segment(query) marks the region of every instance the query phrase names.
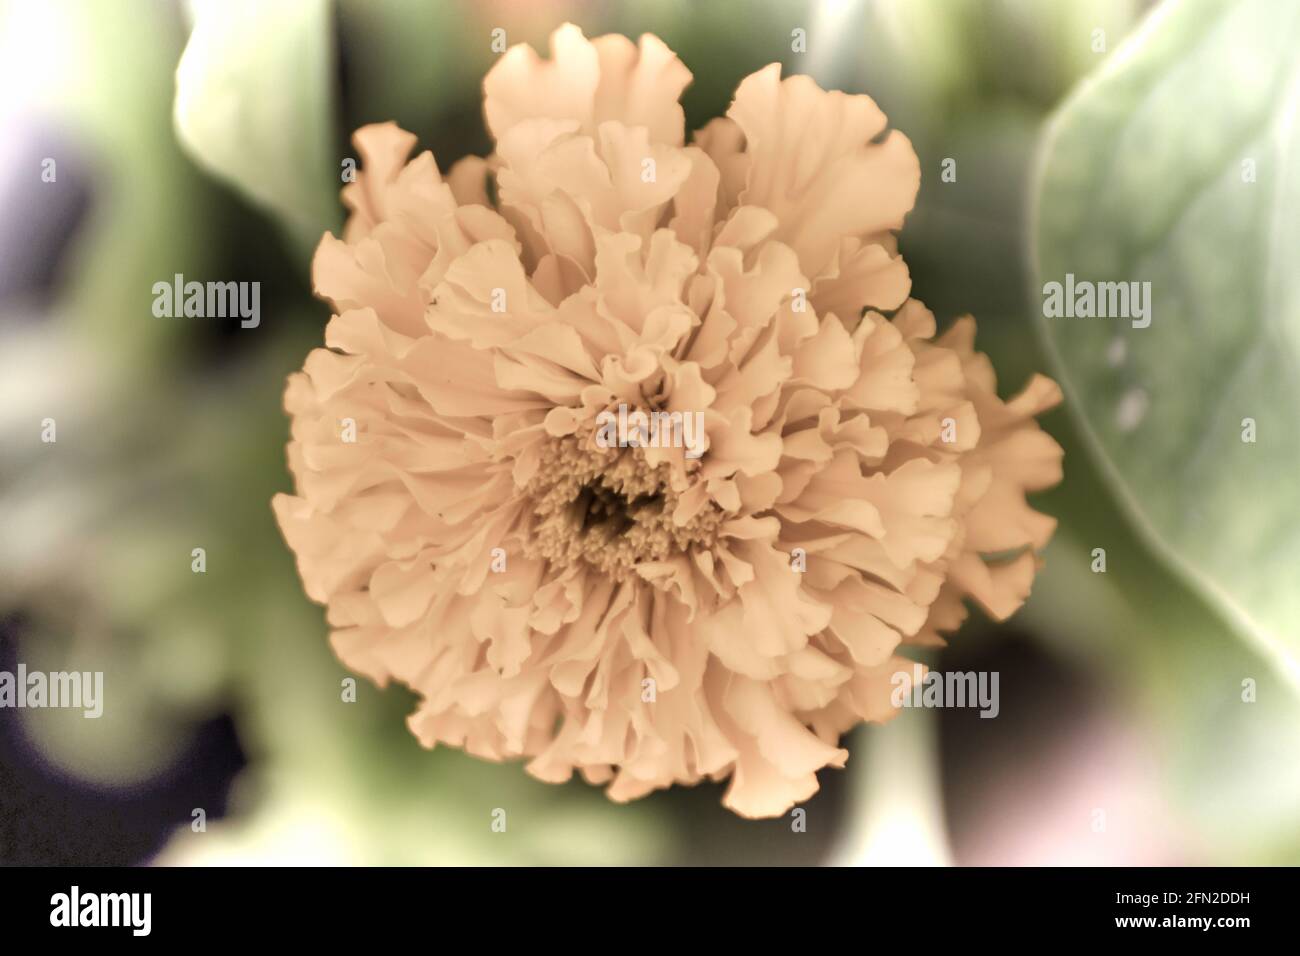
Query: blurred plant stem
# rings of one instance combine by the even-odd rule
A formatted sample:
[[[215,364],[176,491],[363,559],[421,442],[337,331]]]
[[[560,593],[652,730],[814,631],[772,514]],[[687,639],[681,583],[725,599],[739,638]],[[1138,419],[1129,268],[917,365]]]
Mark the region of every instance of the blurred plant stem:
[[[851,807],[844,824],[846,829],[829,864],[843,866],[943,866],[952,863],[946,836],[939,780],[936,715],[928,708],[906,709],[884,726],[866,725],[855,730],[850,741]]]

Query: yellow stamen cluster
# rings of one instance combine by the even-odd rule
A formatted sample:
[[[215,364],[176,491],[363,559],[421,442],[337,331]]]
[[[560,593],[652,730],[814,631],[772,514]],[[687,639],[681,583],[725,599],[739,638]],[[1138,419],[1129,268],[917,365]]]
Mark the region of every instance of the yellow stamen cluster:
[[[545,559],[560,568],[581,560],[617,580],[624,580],[638,563],[661,560],[696,546],[711,546],[724,514],[712,504],[682,526],[672,520],[680,494],[671,487],[669,464],[649,465],[640,449],[585,447],[574,437],[564,437],[545,448],[540,467],[524,491],[534,502],[534,524],[524,546],[529,557]]]

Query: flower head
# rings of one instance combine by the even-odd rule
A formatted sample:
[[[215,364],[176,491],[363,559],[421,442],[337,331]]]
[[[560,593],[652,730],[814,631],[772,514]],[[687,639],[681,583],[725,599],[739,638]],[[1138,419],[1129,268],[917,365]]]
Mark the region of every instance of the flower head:
[[[909,142],[867,97],[825,91],[772,65],[743,80],[728,112],[686,140],[679,95],[692,76],[654,36],[587,38],[571,25],[555,31],[549,61],[523,46],[509,50],[485,78],[485,114],[496,152],[456,163],[444,178],[429,152],[410,158],[415,137],[385,123],[355,133],[364,169],[342,193],[351,215],[342,240],[325,236],[314,259],[314,287],[337,308],[319,348],[288,382],[289,458],[298,494],[276,496],[275,511],[311,598],[327,606],[334,650],[356,672],[409,685],[421,698],[409,726],[424,745],[451,744],[486,759],[527,758],[530,774],[558,783],[578,771],[622,801],[674,784],[730,778],[725,803],[743,816],[775,816],[817,791],[816,770],[846,762],[839,737],[857,723],[891,718],[891,676],[910,667],[903,645],[935,645],[960,624],[968,596],[1000,619],[1022,604],[1054,522],[1028,507],[1024,495],[1059,481],[1061,450],[1033,419],[1060,399],[1056,385],[1041,376],[1004,403],[966,317],[937,339],[934,317],[915,299],[894,235],[916,198],[920,166]],[[608,441],[614,416],[663,426]]]

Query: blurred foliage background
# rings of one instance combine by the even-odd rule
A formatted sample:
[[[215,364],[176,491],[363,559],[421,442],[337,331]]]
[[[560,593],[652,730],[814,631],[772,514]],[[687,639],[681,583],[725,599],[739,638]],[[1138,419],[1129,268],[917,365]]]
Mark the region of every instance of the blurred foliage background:
[[[1140,160],[1118,158],[1127,113],[1139,114],[1147,165],[1188,155],[1239,111],[1205,97],[1243,95],[1261,116],[1295,117],[1297,26],[1284,0],[1182,3],[1176,17],[1141,0],[625,0],[618,2],[398,0],[169,1],[15,0],[0,5],[0,71],[11,94],[0,107],[0,517],[0,669],[104,670],[108,705],[99,721],[60,711],[0,711],[0,862],[627,863],[1300,863],[1300,708],[1294,676],[1297,517],[1293,470],[1234,499],[1229,484],[1184,483],[1175,446],[1152,481],[1139,441],[1116,446],[1089,416],[1109,415],[1117,383],[1075,360],[1104,352],[1106,340],[1059,342],[1041,319],[1040,268],[1075,262],[1070,236],[1114,250],[1105,268],[1134,278],[1169,236],[1140,219],[1151,206],[1174,218],[1155,175],[1076,230],[1068,216]],[[785,820],[745,822],[719,807],[719,786],[678,789],[619,807],[579,781],[559,788],[449,750],[423,751],[404,727],[411,695],[361,682],[355,705],[339,699],[344,672],[327,647],[322,610],[307,602],[268,508],[272,493],[287,489],[282,383],[320,339],[329,308],[311,297],[307,264],[320,233],[341,223],[338,170],[356,126],[391,119],[416,133],[444,170],[463,155],[488,151],[478,84],[493,61],[492,29],[544,51],[549,32],[568,19],[587,32],[658,33],[695,74],[683,100],[691,130],[725,111],[738,81],[772,60],[844,91],[870,93],[914,143],[924,172],[921,195],[900,239],[915,290],[943,322],[970,311],[1008,394],[1036,370],[1064,377],[1070,404],[1044,423],[1066,449],[1066,481],[1036,503],[1062,520],[1028,606],[1004,626],[974,618],[932,665],[1001,672],[1002,715],[916,711],[855,733],[849,770],[827,772],[799,833]],[[1272,270],[1236,271],[1210,329],[1171,308],[1145,353],[1151,369],[1191,333],[1241,347],[1272,321],[1295,349],[1298,296]],[[176,273],[262,282],[262,325],[154,318],[151,285]],[[1189,429],[1204,423],[1204,367],[1173,368],[1157,395]],[[1230,200],[1206,210],[1191,193],[1202,235],[1274,235],[1266,204],[1248,221]],[[1206,47],[1167,23],[1231,25],[1185,96],[1188,51]],[[1170,535],[1152,495],[1211,501],[1192,532]],[[1296,447],[1297,404],[1287,394],[1258,396],[1278,411],[1267,439]],[[1225,597],[1215,567],[1236,567],[1264,585]],[[1254,548],[1258,536],[1232,534],[1247,514],[1289,547]],[[1173,250],[1165,276],[1174,284],[1207,268]],[[1156,124],[1134,90],[1165,81]],[[1248,82],[1262,44],[1274,61],[1271,84]],[[1300,191],[1278,171],[1272,194],[1294,205]],[[43,418],[57,420],[57,444],[39,441]],[[57,159],[57,182],[39,181],[44,157]],[[194,547],[206,549],[207,573],[191,573]],[[496,807],[508,810],[507,833],[489,828]],[[1093,548],[1107,550],[1107,573],[1092,572]],[[807,52],[792,52],[793,29],[806,30]],[[947,158],[956,159],[956,182],[939,179]],[[1272,123],[1283,145],[1293,126]]]

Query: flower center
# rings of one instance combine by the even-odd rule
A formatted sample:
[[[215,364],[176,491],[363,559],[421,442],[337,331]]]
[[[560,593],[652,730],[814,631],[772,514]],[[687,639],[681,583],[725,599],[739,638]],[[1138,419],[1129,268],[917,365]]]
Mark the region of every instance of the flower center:
[[[534,503],[531,533],[526,536],[525,551],[530,557],[545,559],[562,568],[580,561],[619,581],[629,576],[637,563],[662,560],[697,545],[709,546],[724,515],[712,504],[684,525],[675,524],[672,517],[680,495],[671,486],[669,464],[650,465],[639,448],[584,447],[572,436],[553,441],[545,450],[537,473],[524,490]]]

